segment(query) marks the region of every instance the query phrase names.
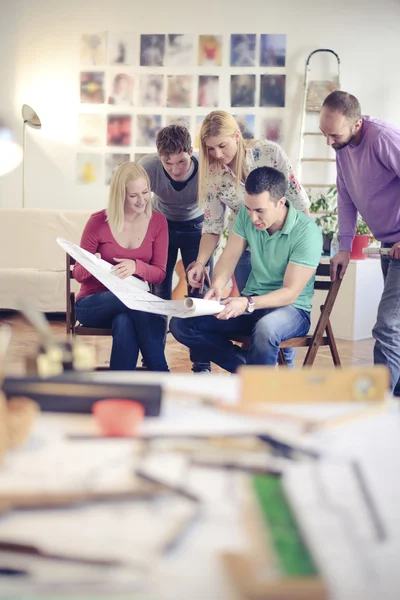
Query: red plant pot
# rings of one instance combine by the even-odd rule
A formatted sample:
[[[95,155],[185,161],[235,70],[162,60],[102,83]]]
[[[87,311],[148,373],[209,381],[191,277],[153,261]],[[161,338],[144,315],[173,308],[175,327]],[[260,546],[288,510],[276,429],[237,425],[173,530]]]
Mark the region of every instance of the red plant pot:
[[[362,253],[363,248],[368,247],[370,242],[370,236],[366,234],[357,234],[354,238],[351,251],[350,258],[358,260],[364,259],[368,256]]]
[[[136,434],[143,419],[144,415],[144,407],[137,402],[123,399],[106,399],[95,402],[92,408],[92,411],[102,435],[109,436],[132,436]]]

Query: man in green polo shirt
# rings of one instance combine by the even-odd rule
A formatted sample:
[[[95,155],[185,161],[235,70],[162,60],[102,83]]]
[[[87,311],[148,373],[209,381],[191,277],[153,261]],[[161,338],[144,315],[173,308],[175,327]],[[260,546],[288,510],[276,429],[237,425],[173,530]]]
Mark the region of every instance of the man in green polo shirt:
[[[225,307],[223,311],[214,316],[197,317],[185,319],[173,318],[170,323],[170,330],[176,339],[191,349],[201,350],[205,360],[210,360],[230,372],[235,372],[238,366],[245,364],[262,365],[276,365],[280,343],[288,338],[305,336],[309,329],[315,273],[322,252],[322,237],[319,229],[309,217],[295,209],[285,198],[287,183],[285,176],[278,170],[268,167],[260,167],[250,172],[245,185],[245,202],[237,216],[225,249],[215,268],[212,285],[205,298],[220,301]],[[242,296],[221,300],[222,290],[232,275],[240,256],[247,246],[250,246],[252,269]],[[230,341],[231,336],[238,335],[251,335],[250,351],[244,351]]]

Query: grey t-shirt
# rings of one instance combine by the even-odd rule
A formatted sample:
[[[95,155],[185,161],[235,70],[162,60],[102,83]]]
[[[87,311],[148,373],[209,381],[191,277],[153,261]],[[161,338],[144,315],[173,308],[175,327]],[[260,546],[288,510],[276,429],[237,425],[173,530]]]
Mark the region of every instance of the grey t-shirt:
[[[193,156],[194,166],[194,171],[187,181],[181,182],[174,182],[168,175],[163,168],[161,161],[157,153],[144,156],[138,163],[145,169],[148,174],[153,194],[153,207],[170,221],[176,221],[180,222],[195,219],[203,214],[203,209],[198,203],[198,166],[197,159]]]

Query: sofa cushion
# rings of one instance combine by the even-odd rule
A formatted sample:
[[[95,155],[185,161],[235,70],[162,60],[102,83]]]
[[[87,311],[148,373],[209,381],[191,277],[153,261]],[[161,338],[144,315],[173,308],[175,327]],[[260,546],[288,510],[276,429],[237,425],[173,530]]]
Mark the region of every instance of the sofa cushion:
[[[66,308],[66,282],[65,271],[47,271],[35,269],[2,269],[0,272],[0,308],[3,310],[18,310],[20,307],[20,301],[21,297],[32,301],[37,309],[44,312],[65,312]],[[75,281],[71,281],[71,290],[77,292],[79,285]]]
[[[0,309],[19,309],[19,298],[30,299],[38,309],[44,312],[66,312],[66,255],[56,242],[56,238],[60,236],[79,245],[83,229],[92,211],[40,209],[12,209],[0,208],[0,235],[2,252],[0,252]],[[75,282],[71,282],[75,292],[78,288]]]
[[[9,251],[0,253],[0,268],[33,269],[40,269],[44,271],[63,271],[65,267],[65,253],[58,245],[55,239],[59,236],[78,244],[84,227],[92,211],[88,211],[41,209],[0,209],[0,236],[2,248]]]

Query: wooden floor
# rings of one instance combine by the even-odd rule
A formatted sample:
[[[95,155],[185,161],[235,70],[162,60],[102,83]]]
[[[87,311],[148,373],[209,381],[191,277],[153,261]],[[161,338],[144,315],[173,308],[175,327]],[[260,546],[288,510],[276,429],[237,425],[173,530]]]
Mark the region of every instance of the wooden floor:
[[[30,325],[16,312],[0,312],[0,323],[7,323],[11,325],[13,334],[9,350],[6,358],[5,367],[6,373],[10,375],[21,375],[25,373],[25,363],[27,356],[35,354],[37,347],[37,335]],[[343,366],[354,364],[372,364],[373,338],[356,342],[337,340],[338,349]],[[188,355],[188,350],[173,339],[169,333],[167,341],[166,356],[171,372],[190,372],[191,366]],[[111,338],[107,337],[86,337],[80,339],[95,346],[98,365],[107,365],[110,356]],[[64,315],[47,315],[54,333],[62,339],[65,335],[65,320]],[[328,348],[320,348],[315,364],[317,366],[330,366],[332,362]],[[306,349],[297,349],[296,365],[301,366]],[[213,364],[212,372],[226,372]]]

